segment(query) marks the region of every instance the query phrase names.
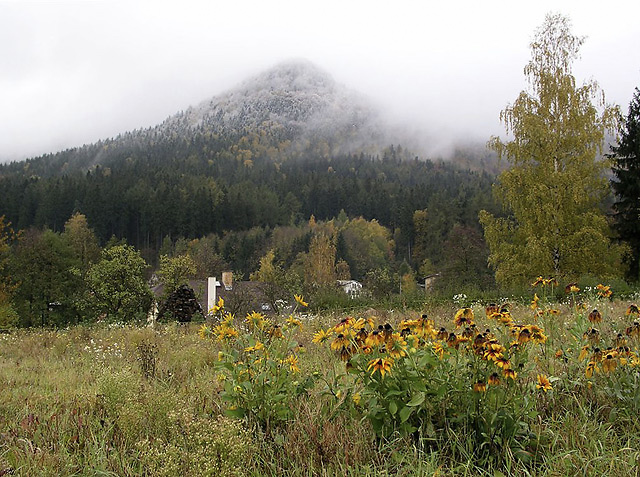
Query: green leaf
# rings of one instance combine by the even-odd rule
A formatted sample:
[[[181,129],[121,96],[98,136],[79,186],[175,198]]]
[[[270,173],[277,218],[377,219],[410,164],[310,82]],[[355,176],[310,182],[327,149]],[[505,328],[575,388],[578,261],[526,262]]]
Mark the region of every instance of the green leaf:
[[[224,411],[224,414],[229,417],[236,418],[243,418],[245,415],[245,410],[241,408],[236,408],[238,409],[228,409]]]
[[[395,415],[398,409],[398,406],[396,402],[395,401],[391,401],[389,404],[389,411],[391,415]]]
[[[401,424],[407,421],[412,413],[414,408],[407,406],[406,406],[401,410],[400,411],[399,416],[401,420]]]
[[[425,393],[423,392],[417,392],[407,404],[407,406],[412,407],[418,406],[422,404],[424,402],[425,398]]]

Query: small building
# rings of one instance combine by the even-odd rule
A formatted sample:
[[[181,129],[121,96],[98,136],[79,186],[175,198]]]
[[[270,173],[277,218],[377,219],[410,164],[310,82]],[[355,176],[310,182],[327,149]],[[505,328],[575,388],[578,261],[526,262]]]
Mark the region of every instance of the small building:
[[[337,283],[343,290],[351,299],[357,298],[361,295],[363,287],[361,283],[355,280],[338,280]]]
[[[188,285],[195,293],[197,299],[206,315],[213,306],[218,303],[219,297],[224,300],[226,310],[238,316],[242,316],[248,312],[257,311],[267,311],[264,305],[269,302],[264,292],[265,283],[254,281],[233,281],[230,275],[224,274],[222,282],[211,276],[208,280],[189,280]],[[152,287],[152,291],[157,302],[164,296],[164,285],[160,283]]]
[[[438,277],[440,277],[440,273],[434,273],[436,274],[431,274],[426,276],[424,279],[424,285],[425,293],[431,293],[433,290],[434,285]]]

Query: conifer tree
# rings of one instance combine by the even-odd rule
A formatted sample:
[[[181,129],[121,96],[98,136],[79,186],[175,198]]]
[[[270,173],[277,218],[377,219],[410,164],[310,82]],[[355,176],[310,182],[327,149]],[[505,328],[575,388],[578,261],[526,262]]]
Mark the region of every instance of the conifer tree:
[[[513,104],[501,112],[501,119],[512,138],[505,142],[495,137],[488,144],[512,166],[501,174],[493,190],[507,213],[506,217],[495,217],[484,210],[479,215],[491,253],[489,259],[496,271],[496,279],[500,284],[524,283],[533,276],[575,277],[587,273],[605,276],[616,274],[621,248],[611,245],[608,223],[600,208],[609,188],[604,176],[605,162],[597,159],[603,145],[606,131],[615,128],[618,109],[604,103],[604,95],[594,81],[577,86],[571,67],[584,40],[571,34],[569,19],[560,15],[547,15],[542,27],[537,31],[531,44],[532,57],[524,71],[530,86],[529,91],[522,91]]]
[[[618,146],[612,148],[613,172],[615,178],[612,182],[612,186],[616,194],[616,201],[614,205],[616,222],[615,227],[621,239],[627,242],[630,246],[630,251],[626,258],[629,267],[628,276],[633,280],[640,280],[640,91],[637,87],[629,107],[628,114],[624,121]]]

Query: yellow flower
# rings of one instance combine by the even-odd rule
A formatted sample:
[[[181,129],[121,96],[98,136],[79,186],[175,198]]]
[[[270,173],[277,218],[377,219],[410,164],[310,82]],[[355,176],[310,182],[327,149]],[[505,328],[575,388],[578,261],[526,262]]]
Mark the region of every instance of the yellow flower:
[[[371,371],[371,377],[378,370],[383,378],[386,373],[390,373],[393,364],[393,360],[385,358],[379,358],[369,361],[367,371]]]
[[[499,375],[495,372],[491,374],[488,380],[488,384],[491,385],[498,385],[500,384],[500,380]]]
[[[235,318],[234,314],[233,314],[229,312],[225,312],[222,318],[221,323],[228,326],[232,326]]]
[[[333,331],[329,330],[325,331],[321,329],[317,332],[314,335],[312,342],[318,344],[323,343],[329,339]]]
[[[373,332],[368,335],[365,341],[365,345],[372,348],[378,346],[382,345],[384,342],[384,335],[380,332],[378,330],[374,330]]]
[[[353,328],[357,329],[361,329],[367,326],[371,329],[373,329],[374,325],[374,323],[373,318],[369,317],[367,318],[360,318],[353,323]]]
[[[352,397],[352,399],[355,405],[358,406],[360,405],[361,401],[361,396],[359,393],[355,393]]]
[[[402,357],[406,355],[407,341],[401,337],[400,333],[394,332],[391,338],[387,344],[387,351],[391,357],[396,358]]]
[[[547,391],[552,389],[552,385],[548,379],[545,375],[538,374],[537,377],[538,384],[536,384],[536,389],[541,389],[546,393]]]
[[[293,355],[289,355],[289,356],[280,362],[283,364],[288,364],[289,366],[290,371],[295,372],[299,372],[300,370],[298,365],[298,361],[297,357]]]
[[[607,373],[614,371],[616,368],[618,363],[617,359],[618,353],[616,350],[609,350],[603,355],[602,366],[603,370]]]
[[[251,352],[258,351],[264,349],[264,344],[259,341],[257,341],[254,346],[247,347],[244,351],[247,352]]]
[[[585,371],[585,374],[587,378],[591,378],[593,376],[594,372],[597,373],[599,372],[599,369],[595,361],[589,361],[589,362]]]
[[[483,357],[486,360],[491,361],[495,361],[503,356],[503,353],[507,350],[503,346],[498,343],[493,342],[489,343],[485,346],[485,351]]]
[[[531,309],[534,310],[538,309],[539,306],[538,305],[539,298],[537,294],[537,293],[535,294],[530,306]]]
[[[302,330],[302,322],[298,319],[294,318],[293,314],[292,316],[291,314],[286,320],[286,324],[292,327],[298,326],[300,330],[301,328]]]
[[[524,344],[528,342],[531,338],[531,333],[529,329],[525,327],[522,327],[517,334],[517,343],[520,344]]]
[[[343,347],[348,347],[351,343],[349,337],[342,334],[338,334],[331,344],[331,349],[336,350],[337,350]]]
[[[232,327],[224,323],[215,327],[214,331],[219,341],[228,340],[233,338],[237,338],[239,335],[238,331]]]
[[[494,360],[495,364],[500,368],[504,370],[505,369],[509,369],[511,364],[509,360],[505,357],[504,356],[500,356]]]
[[[595,328],[592,327],[587,330],[583,335],[584,338],[588,340],[591,344],[595,344],[599,342],[599,336],[600,338],[599,330]]]
[[[422,315],[422,317],[416,320],[412,320],[411,322],[407,322],[406,326],[412,328],[414,334],[420,337],[425,339],[434,337],[435,333],[433,328],[434,324],[433,320],[428,319],[426,315]]]
[[[539,285],[543,285],[544,281],[543,277],[542,276],[538,276],[536,280],[531,284],[531,287],[535,287],[534,288]]]
[[[589,321],[593,323],[598,323],[602,321],[602,316],[600,312],[596,309],[594,309],[589,313],[588,317]]]
[[[295,294],[294,297],[296,303],[303,307],[308,307],[308,303],[304,301],[303,297],[304,296]]]
[[[464,326],[468,326],[473,324],[474,314],[472,309],[467,307],[462,309],[458,310],[454,318],[454,322],[457,328]]]
[[[635,315],[640,315],[640,310],[636,304],[630,304],[627,309],[625,313],[626,316]]]
[[[531,340],[537,343],[541,344],[546,342],[547,338],[542,329],[536,325],[531,324],[524,327],[529,331]]]
[[[473,386],[473,391],[476,392],[486,392],[487,388],[487,384],[485,382],[481,381],[477,381]]]
[[[283,334],[280,326],[276,324],[274,324],[268,331],[268,333],[269,337],[274,338],[283,338]]]
[[[612,292],[610,288],[610,286],[606,286],[602,284],[599,284],[595,287],[598,291],[598,296],[599,296],[603,298],[610,298],[612,294]]]
[[[580,290],[577,286],[577,284],[576,282],[568,284],[565,288],[565,293],[569,294],[570,293],[576,293],[580,292]]]
[[[440,342],[437,342],[433,344],[433,346],[434,352],[439,359],[442,360],[444,356],[445,349]]]
[[[352,327],[354,320],[352,317],[344,317],[338,324],[334,326],[332,330],[337,333],[343,333]]]
[[[583,346],[579,355],[579,360],[581,361],[587,358],[588,357],[590,348],[589,345],[584,345],[586,346]]]
[[[253,313],[248,313],[245,319],[248,324],[259,329],[263,329],[266,323],[264,315],[260,313],[256,312],[251,312]]]
[[[203,340],[211,334],[211,330],[206,324],[202,324],[199,329],[198,332],[199,335]]]
[[[517,372],[516,372],[510,368],[504,368],[503,371],[503,373],[505,377],[505,379],[509,379],[509,378],[513,380],[517,377]]]
[[[224,301],[222,297],[220,297],[218,301],[217,305],[215,305],[209,310],[211,314],[215,314],[220,311],[224,310]]]

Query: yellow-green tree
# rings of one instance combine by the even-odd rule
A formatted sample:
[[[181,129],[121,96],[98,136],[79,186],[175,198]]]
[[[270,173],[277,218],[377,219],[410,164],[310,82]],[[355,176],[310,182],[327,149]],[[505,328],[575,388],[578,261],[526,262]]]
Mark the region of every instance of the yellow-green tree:
[[[306,264],[304,272],[304,277],[305,285],[312,288],[331,286],[335,284],[336,280],[336,272],[335,265],[336,257],[335,234],[328,235],[324,232],[316,232],[312,237],[306,259]]]
[[[160,256],[160,265],[158,273],[160,279],[165,286],[164,293],[167,297],[182,285],[189,285],[189,280],[195,277],[197,270],[197,266],[194,260],[187,254],[174,257],[170,257],[166,255]]]
[[[588,273],[604,276],[616,273],[621,250],[611,244],[608,223],[600,208],[608,189],[603,171],[607,164],[599,159],[606,131],[614,130],[619,115],[618,108],[606,104],[602,92],[593,80],[578,87],[571,68],[584,39],[571,34],[569,19],[560,15],[547,15],[544,23],[537,31],[531,44],[532,57],[524,70],[530,89],[521,92],[513,104],[502,111],[500,117],[511,137],[507,142],[495,137],[488,144],[512,166],[501,174],[494,190],[506,213],[506,217],[495,217],[484,210],[479,215],[490,250],[489,262],[496,269],[496,280],[503,285],[527,280],[536,275],[573,276]]]
[[[65,223],[64,231],[62,235],[70,246],[75,256],[81,264],[83,276],[91,264],[96,263],[100,258],[100,249],[97,238],[94,232],[90,229],[85,215],[77,212]]]

